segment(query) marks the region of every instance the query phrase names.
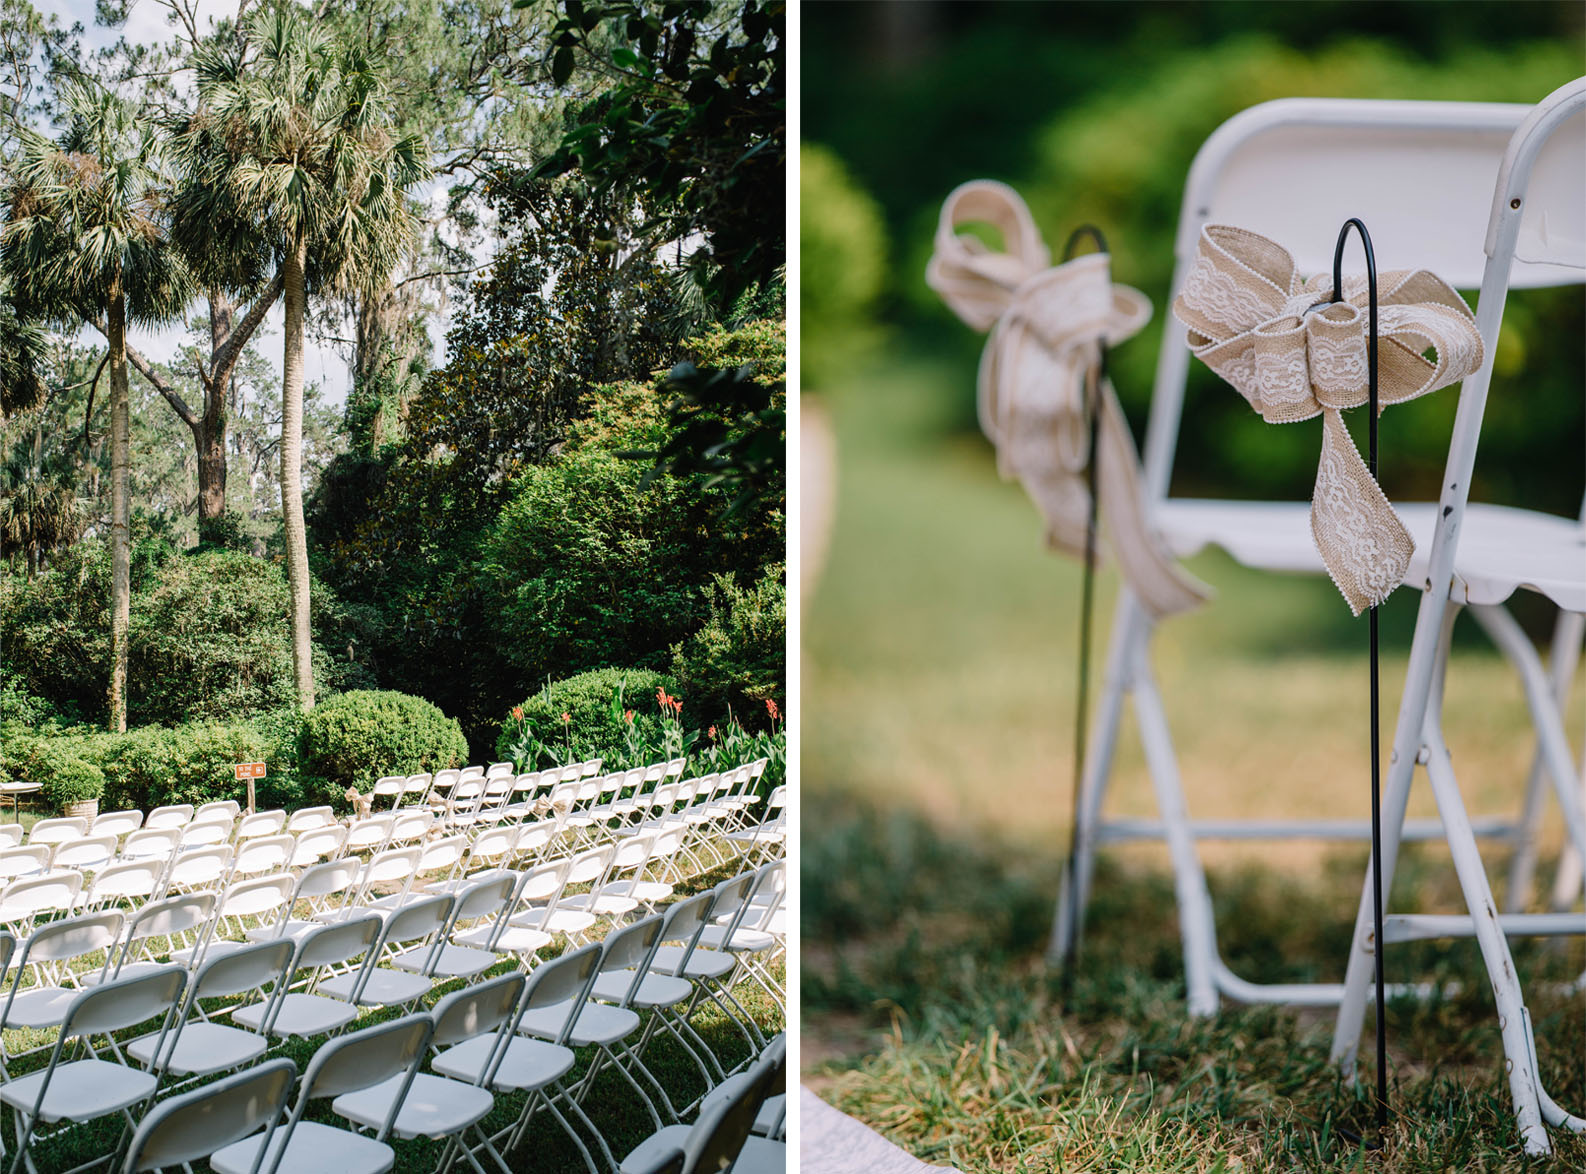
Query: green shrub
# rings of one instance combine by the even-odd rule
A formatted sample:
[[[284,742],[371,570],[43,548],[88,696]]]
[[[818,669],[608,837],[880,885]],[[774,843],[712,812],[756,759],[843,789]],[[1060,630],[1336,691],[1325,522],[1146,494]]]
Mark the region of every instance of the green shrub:
[[[191,723],[172,728],[150,726],[104,737],[99,759],[106,776],[106,805],[111,808],[150,808],[173,803],[199,804],[224,799],[246,802],[246,783],[235,779],[234,765],[245,762],[266,761],[268,776],[255,785],[259,808],[298,806],[303,798],[292,774],[276,771],[274,748],[266,737],[248,723]]]
[[[524,702],[503,722],[496,746],[497,756],[527,769],[600,757],[614,770],[663,758],[667,732],[658,701],[658,691],[676,689],[670,677],[645,669],[603,668],[552,682]]]
[[[881,338],[875,312],[887,277],[887,236],[880,209],[831,149],[806,142],[800,149],[801,292],[802,380],[805,388],[821,389],[844,367],[864,358]]]
[[[770,567],[749,591],[740,588],[731,575],[716,575],[708,591],[710,617],[696,633],[673,647],[672,671],[694,724],[725,726],[733,716],[751,731],[768,729],[771,719],[765,702],[780,700],[785,692],[786,628],[785,584],[781,567]]]
[[[348,785],[365,791],[373,780],[384,775],[430,772],[466,763],[468,747],[457,722],[428,701],[399,692],[357,690],[333,696],[303,716],[298,741],[298,763],[304,785],[338,797]]]
[[[32,781],[42,784],[41,796],[52,809],[59,811],[74,803],[100,800],[104,794],[106,785],[105,776],[98,766],[64,752],[54,752],[42,759],[43,765],[35,769]]]

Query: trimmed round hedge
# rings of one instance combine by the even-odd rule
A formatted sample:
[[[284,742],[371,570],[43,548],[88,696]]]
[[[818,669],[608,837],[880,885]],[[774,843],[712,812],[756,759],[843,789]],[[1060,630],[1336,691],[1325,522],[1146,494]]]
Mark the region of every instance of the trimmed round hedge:
[[[523,716],[509,715],[503,723],[496,747],[498,758],[521,762],[523,770],[600,756],[614,766],[622,761],[631,737],[635,746],[647,748],[660,744],[662,727],[656,690],[676,691],[672,677],[646,669],[601,668],[552,682],[518,706]]]
[[[310,779],[337,792],[351,785],[365,792],[379,776],[430,772],[466,764],[469,748],[458,723],[425,699],[393,691],[356,690],[333,696],[304,715],[299,736],[299,769],[306,783]]]

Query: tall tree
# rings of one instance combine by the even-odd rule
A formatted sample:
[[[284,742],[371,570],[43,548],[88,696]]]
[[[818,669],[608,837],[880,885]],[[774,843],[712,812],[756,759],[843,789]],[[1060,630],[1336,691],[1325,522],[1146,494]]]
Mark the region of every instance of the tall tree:
[[[220,270],[243,274],[266,257],[281,281],[284,316],[281,469],[285,547],[291,595],[294,673],[300,705],[314,705],[309,606],[309,575],[301,477],[305,314],[308,295],[338,296],[378,286],[406,254],[417,222],[404,193],[428,174],[419,140],[395,135],[382,71],[365,52],[339,44],[326,29],[292,8],[251,14],[242,43],[205,46],[194,55],[200,105],[176,136],[188,178],[176,200],[177,229],[186,240],[208,233]]]
[[[61,88],[69,123],[58,141],[24,129],[9,196],[9,219],[0,233],[0,259],[21,301],[90,322],[105,322],[111,392],[112,503],[111,518],[112,584],[109,725],[116,730],[126,729],[127,636],[130,613],[130,423],[126,332],[129,322],[154,324],[179,315],[191,295],[188,274],[169,243],[165,213],[169,200],[168,179],[161,166],[161,137],[130,103],[90,84],[71,82]]]

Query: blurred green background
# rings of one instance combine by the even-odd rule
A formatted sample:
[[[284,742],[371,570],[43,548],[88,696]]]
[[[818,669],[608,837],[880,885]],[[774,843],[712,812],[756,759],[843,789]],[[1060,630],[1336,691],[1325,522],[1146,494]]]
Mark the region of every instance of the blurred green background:
[[[982,176],[1010,181],[1025,195],[1049,244],[1083,220],[1098,222],[1112,243],[1114,278],[1145,290],[1157,309],[1150,327],[1115,352],[1111,370],[1139,440],[1162,328],[1180,195],[1191,158],[1209,133],[1242,108],[1287,95],[1534,102],[1586,70],[1580,3],[914,3],[809,3],[802,8],[801,343],[805,430],[825,428],[836,456],[827,562],[803,609],[803,928],[806,1058],[850,1057],[875,1046],[883,1023],[904,1037],[956,1021],[920,960],[935,947],[944,973],[979,951],[953,924],[976,920],[1015,969],[1039,956],[1067,831],[1079,569],[1043,551],[1039,515],[1017,487],[998,481],[991,450],[974,425],[975,368],[983,341],[945,309],[922,280],[941,200],[956,183]],[[1198,816],[1364,817],[1367,812],[1365,631],[1326,579],[1258,576],[1211,552],[1190,564],[1219,594],[1213,605],[1164,627],[1156,656],[1191,808]],[[1498,351],[1473,498],[1576,514],[1583,488],[1586,299],[1579,288],[1512,294]],[[1174,494],[1309,498],[1320,426],[1267,427],[1225,384],[1193,364]],[[1514,810],[1533,742],[1517,680],[1468,620],[1461,622],[1445,721],[1472,811]],[[1383,483],[1397,501],[1435,495],[1457,397],[1448,390],[1383,415]],[[1281,865],[1347,933],[1365,855],[1290,843],[1277,848],[1206,846],[1214,870]],[[1234,961],[1250,978],[1327,977],[1342,966],[1338,951],[1266,937]],[[997,869],[1023,900],[935,899],[956,883],[942,860],[907,847],[939,836]],[[1416,602],[1402,591],[1384,609],[1383,721],[1391,730]],[[1155,815],[1131,721],[1125,723],[1113,777],[1113,811]],[[1115,866],[1159,878],[1166,853],[1146,845],[1109,852]],[[1396,902],[1453,908],[1454,890],[1404,881]],[[1532,597],[1516,604],[1533,635],[1552,631],[1553,607]],[[1115,580],[1103,574],[1095,636],[1101,659]],[[1170,922],[1162,928],[1160,978],[1177,973]],[[926,924],[914,908],[944,902],[956,913]],[[1586,716],[1577,700],[1567,718],[1577,748]],[[1420,782],[1411,814],[1434,811]]]

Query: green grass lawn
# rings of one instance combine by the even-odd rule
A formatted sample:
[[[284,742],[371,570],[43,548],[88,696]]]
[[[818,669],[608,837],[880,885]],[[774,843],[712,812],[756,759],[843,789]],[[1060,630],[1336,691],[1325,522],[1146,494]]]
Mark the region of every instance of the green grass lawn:
[[[926,1159],[974,1170],[1304,1169],[1355,1161],[1335,1131],[1370,1118],[1364,1092],[1340,1082],[1326,1060],[1330,1016],[1232,1007],[1211,1024],[1185,1018],[1176,922],[1164,850],[1154,845],[1109,850],[1098,883],[1074,1006],[1061,1017],[1042,955],[1068,825],[1079,569],[1042,551],[1038,517],[1017,486],[1000,483],[983,440],[955,429],[951,395],[973,396],[967,373],[907,360],[859,372],[829,399],[838,445],[837,513],[824,579],[804,609],[802,877],[805,1075],[838,1104]],[[1211,553],[1191,565],[1218,593],[1217,603],[1162,630],[1156,660],[1192,811],[1198,816],[1364,817],[1369,813],[1365,633],[1327,580],[1254,575]],[[1388,976],[1460,979],[1459,996],[1390,1012],[1390,1060],[1404,1119],[1378,1169],[1522,1169],[1488,990],[1473,945],[1429,944],[1393,950]],[[1252,980],[1338,978],[1365,862],[1363,850],[1294,843],[1206,847],[1226,959]],[[1518,681],[1466,620],[1453,657],[1445,714],[1456,767],[1472,812],[1513,811],[1533,746]],[[1579,974],[1586,957],[1578,940],[1561,948],[1525,943],[1516,950],[1537,1022],[1546,1084],[1566,1108],[1586,1107],[1586,1023],[1581,998],[1549,1001],[1547,983]],[[1405,858],[1393,907],[1456,910],[1459,899],[1445,851],[1428,848]],[[1384,610],[1383,721],[1390,737],[1416,603],[1402,591]],[[1109,806],[1115,813],[1155,814],[1142,756],[1126,721]],[[1564,1168],[1586,1168],[1586,1142],[1559,1139]],[[1417,782],[1410,815],[1436,814],[1423,778]],[[1560,839],[1554,816],[1543,843],[1549,863]],[[1097,623],[1098,659],[1111,621],[1103,605]],[[1568,718],[1576,747],[1585,715],[1577,704]],[[1115,581],[1104,574],[1099,598],[1110,601]]]

